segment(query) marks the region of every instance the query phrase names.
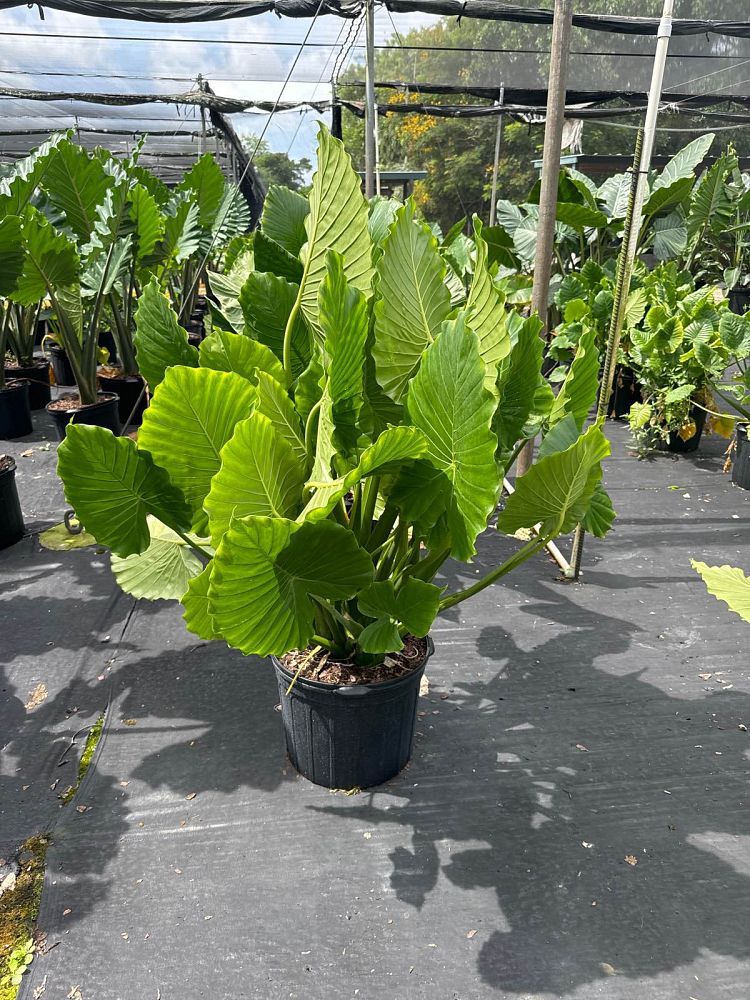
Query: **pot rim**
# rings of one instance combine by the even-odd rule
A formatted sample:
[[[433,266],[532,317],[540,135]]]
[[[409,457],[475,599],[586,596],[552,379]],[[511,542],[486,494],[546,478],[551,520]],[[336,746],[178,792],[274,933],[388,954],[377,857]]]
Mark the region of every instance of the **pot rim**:
[[[417,674],[423,672],[430,658],[435,653],[435,645],[429,633],[425,638],[427,642],[427,651],[423,661],[406,674],[384,681],[350,685],[332,684],[301,677],[295,682],[295,686],[300,685],[321,691],[335,692],[339,691],[356,692],[367,690],[372,691],[384,691],[407,682]],[[291,681],[296,674],[289,670],[275,655],[271,655],[271,660],[276,670]]]
[[[142,375],[127,375],[123,374],[117,375],[108,375],[102,374],[100,368],[97,372],[98,378],[105,381],[115,381],[122,382],[126,381],[144,383],[145,381]]]
[[[16,462],[14,457],[6,454],[1,457],[6,458],[11,460],[11,464],[8,468],[0,470],[0,478],[14,475],[17,468]]]
[[[49,403],[45,405],[45,409],[54,417],[57,414],[73,414],[104,405],[109,402],[113,401],[117,402],[119,398],[116,393],[104,392],[100,391],[96,394],[101,398],[95,403],[82,405],[63,410],[49,408],[58,400],[53,400]]]
[[[20,364],[17,362],[9,366],[7,362],[4,365],[4,369],[6,373],[34,368],[49,368],[49,363],[47,359],[43,358],[34,357],[30,364]]]
[[[0,391],[1,392],[12,392],[22,390],[26,387],[29,387],[31,384],[30,380],[26,378],[19,378],[17,379],[8,379]]]

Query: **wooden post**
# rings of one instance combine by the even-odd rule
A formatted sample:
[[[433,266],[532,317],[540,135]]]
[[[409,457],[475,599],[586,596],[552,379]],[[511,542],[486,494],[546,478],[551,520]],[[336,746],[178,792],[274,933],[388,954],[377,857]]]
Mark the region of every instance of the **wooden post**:
[[[547,333],[548,300],[554,243],[557,199],[560,168],[561,146],[566,96],[566,87],[573,9],[573,0],[555,0],[548,87],[540,197],[532,292],[532,311],[537,313],[543,324],[542,336]],[[532,439],[520,452],[516,465],[516,477],[521,476],[530,468],[533,461],[534,443]]]

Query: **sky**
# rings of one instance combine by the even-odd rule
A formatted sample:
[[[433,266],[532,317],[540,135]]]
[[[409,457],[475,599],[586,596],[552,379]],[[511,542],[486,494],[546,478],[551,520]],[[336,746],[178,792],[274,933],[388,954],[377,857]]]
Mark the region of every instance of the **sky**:
[[[330,97],[329,78],[353,22],[330,15],[317,19],[283,94],[282,85],[311,25],[310,19],[281,19],[272,13],[220,22],[168,25],[87,17],[45,8],[42,21],[37,8],[24,6],[3,11],[3,25],[0,35],[0,87],[121,93],[179,93],[192,89],[200,72],[217,94],[254,100],[324,100]],[[148,120],[164,117],[174,121],[174,110],[154,105],[142,112],[131,109],[107,109],[105,122],[102,109],[59,100],[51,104],[1,99],[4,131],[14,127],[59,129],[74,123],[71,113],[80,112],[79,125],[101,126],[121,119],[118,127],[165,128]],[[275,115],[264,136],[273,150],[289,152],[292,157],[313,156],[318,114],[289,112]],[[383,43],[394,34],[394,24],[400,33],[438,20],[434,16],[415,14],[391,16],[379,9],[376,18],[376,42]],[[244,113],[232,119],[239,134],[261,133],[267,116]],[[362,60],[365,28],[355,23],[353,34],[359,33],[349,59]],[[182,128],[199,129],[199,122],[186,122]],[[131,116],[143,113],[144,119],[137,121]],[[137,40],[126,40],[121,36],[137,36]]]

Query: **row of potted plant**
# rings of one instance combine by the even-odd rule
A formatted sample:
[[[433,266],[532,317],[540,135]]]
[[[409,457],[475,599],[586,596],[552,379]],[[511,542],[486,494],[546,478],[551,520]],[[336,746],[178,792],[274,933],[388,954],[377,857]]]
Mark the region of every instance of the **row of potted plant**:
[[[10,351],[10,363],[0,374],[0,437],[18,437],[31,431],[29,408],[47,404],[62,435],[69,419],[98,422],[115,430],[140,416],[146,397],[135,354],[135,313],[141,288],[152,279],[169,295],[186,326],[193,315],[203,264],[222,252],[230,239],[248,229],[249,211],[236,186],[227,184],[212,155],[203,155],[172,190],[139,163],[141,143],[127,159],[117,159],[104,149],[87,150],[72,141],[69,134],[58,134],[18,164],[2,182],[0,201],[3,277],[0,316],[0,357]],[[41,314],[51,330],[48,345],[59,381],[75,390],[50,402],[48,370],[44,360],[34,360],[35,335]],[[102,349],[105,336],[109,350]]]

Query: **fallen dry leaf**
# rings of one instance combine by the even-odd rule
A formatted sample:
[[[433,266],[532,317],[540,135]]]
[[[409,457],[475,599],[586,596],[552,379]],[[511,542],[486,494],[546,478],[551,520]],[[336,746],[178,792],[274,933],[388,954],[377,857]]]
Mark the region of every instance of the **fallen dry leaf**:
[[[419,695],[425,697],[429,692],[429,681],[427,677],[423,675],[420,682],[420,686]]]
[[[134,719],[126,719],[124,720],[123,721],[124,725],[129,726],[129,727],[136,726],[138,720]]]
[[[63,910],[63,916],[67,916],[68,915],[72,912],[71,908],[67,908]]]
[[[196,798],[197,792],[190,792],[192,793],[188,793],[185,797],[185,799],[190,801]]]
[[[467,939],[472,939],[476,936],[477,932],[477,930],[476,929],[472,929],[468,931],[466,935]]]
[[[585,752],[589,752],[588,748],[585,745],[578,743],[574,746],[577,750]]]
[[[27,711],[32,711],[44,702],[48,696],[48,691],[46,685],[40,682],[31,692],[27,701],[24,706]]]
[[[85,805],[79,805],[75,807],[77,812],[82,814],[89,810],[90,808],[89,806]]]
[[[174,873],[180,875],[182,874],[182,870],[179,868],[175,868],[174,871]]]
[[[624,859],[626,863],[631,866],[635,866],[638,864],[638,860],[636,856],[632,855],[626,855]]]
[[[20,453],[21,458],[22,457],[31,457],[33,454],[33,449],[30,448]]]
[[[67,996],[66,1000],[83,1000],[83,996],[78,986],[73,986]]]
[[[600,969],[606,976],[614,976],[617,974],[615,969],[610,963],[603,962],[598,965]]]
[[[698,676],[701,679],[706,681],[712,678],[712,673],[707,672],[705,673],[699,673]]]
[[[47,975],[45,975],[40,985],[34,989],[32,996],[33,996],[33,1000],[39,1000],[42,996],[46,990],[47,979]]]
[[[747,725],[741,723],[738,725],[738,729],[744,732],[748,731]]]
[[[582,841],[581,844],[584,848],[589,849],[593,848],[594,844],[590,842],[588,842]]]

